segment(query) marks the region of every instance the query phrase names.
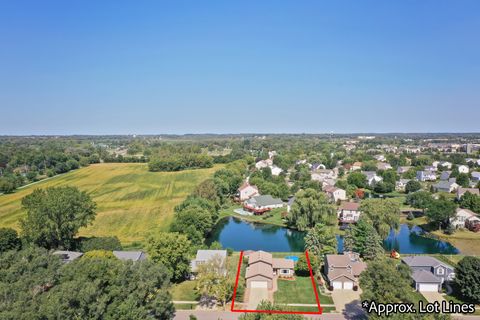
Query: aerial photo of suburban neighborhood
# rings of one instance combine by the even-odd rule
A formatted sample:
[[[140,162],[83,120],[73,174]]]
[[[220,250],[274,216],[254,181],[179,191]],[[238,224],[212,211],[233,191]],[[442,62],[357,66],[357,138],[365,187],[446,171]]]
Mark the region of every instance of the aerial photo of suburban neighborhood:
[[[0,0],[0,320],[291,320],[324,319],[461,320],[480,319],[480,20],[479,0],[365,1],[236,1]]]

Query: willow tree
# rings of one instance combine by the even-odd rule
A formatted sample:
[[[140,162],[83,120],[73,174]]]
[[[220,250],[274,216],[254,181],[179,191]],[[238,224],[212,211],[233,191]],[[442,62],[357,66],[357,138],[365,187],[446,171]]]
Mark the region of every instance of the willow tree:
[[[318,223],[322,223],[328,225],[335,225],[337,221],[337,217],[335,207],[330,204],[325,194],[319,192],[313,189],[306,189],[297,192],[295,200],[289,213],[287,216],[287,223],[291,226],[296,228],[299,230],[304,231],[314,227]]]
[[[398,229],[400,222],[400,204],[396,200],[392,199],[367,199],[363,200],[360,206],[360,210],[362,213],[362,218],[368,220],[373,226],[382,239],[385,239],[389,234],[391,229]]]

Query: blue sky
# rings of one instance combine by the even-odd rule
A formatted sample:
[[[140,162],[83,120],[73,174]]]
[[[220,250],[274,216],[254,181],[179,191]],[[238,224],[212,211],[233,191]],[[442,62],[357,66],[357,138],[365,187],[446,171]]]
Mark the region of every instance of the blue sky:
[[[304,132],[308,133],[339,132],[479,132],[480,106],[480,0],[331,1],[96,1],[30,1],[0,1],[0,134],[78,134]]]

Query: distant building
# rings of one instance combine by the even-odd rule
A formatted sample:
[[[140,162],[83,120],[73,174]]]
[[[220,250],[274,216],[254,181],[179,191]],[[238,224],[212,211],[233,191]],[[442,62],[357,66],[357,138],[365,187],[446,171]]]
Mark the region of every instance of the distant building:
[[[256,169],[260,169],[268,167],[273,165],[273,161],[270,159],[265,159],[267,160],[262,160],[258,161],[255,165]]]
[[[336,203],[339,201],[347,200],[346,191],[342,189],[332,186],[328,186],[323,189],[327,196],[330,200]]]
[[[281,174],[283,171],[284,170],[279,167],[275,165],[271,165],[273,166],[270,166],[271,171],[273,176],[277,176]]]
[[[147,259],[146,253],[142,251],[113,251],[113,255],[120,260],[128,261],[129,260],[136,262],[138,261],[142,261]]]
[[[396,182],[396,190],[399,191],[405,191],[405,188],[408,182],[412,180],[410,179],[400,179],[400,180]]]
[[[260,215],[275,208],[281,208],[284,204],[281,199],[274,198],[270,195],[259,195],[261,196],[256,196],[244,201],[244,206],[243,206],[245,210],[253,213],[256,215]]]
[[[434,190],[437,192],[447,192],[449,193],[454,191],[458,189],[459,185],[456,182],[452,181],[441,181],[436,184],[433,185]]]
[[[473,221],[478,220],[480,221],[477,216],[476,213],[468,209],[458,208],[456,210],[456,215],[452,218],[450,218],[450,223],[456,228],[465,228],[466,226],[467,221],[471,220]]]
[[[444,180],[443,181],[449,180],[451,173],[451,171],[443,171],[440,176],[440,180]]]
[[[457,189],[457,194],[456,196],[457,200],[460,200],[465,193],[468,192],[475,195],[479,196],[480,194],[479,189],[477,188],[461,188],[461,187]]]
[[[399,174],[403,174],[409,171],[411,169],[409,168],[413,168],[410,166],[401,166],[397,168],[397,173]]]
[[[380,162],[376,164],[377,170],[387,170],[392,169],[392,166],[388,163],[382,162]]]
[[[240,201],[244,201],[250,199],[251,197],[258,196],[259,194],[258,188],[256,186],[252,185],[251,186],[248,182],[244,182],[240,188],[238,190],[238,198]]]
[[[461,165],[459,166],[458,167],[458,172],[460,173],[464,173],[468,174],[469,172],[469,167],[465,165]]]
[[[191,261],[190,265],[192,273],[197,273],[199,266],[207,263],[217,258],[219,262],[219,270],[216,270],[216,272],[221,274],[226,275],[227,271],[226,258],[227,260],[227,250],[197,250],[196,257],[195,259]]]
[[[354,171],[361,170],[363,163],[361,162],[354,162],[351,167],[351,169],[350,167],[351,171]]]
[[[83,253],[81,252],[69,251],[64,251],[58,250],[60,251],[55,251],[54,250],[53,255],[59,256],[62,261],[62,262],[67,263],[71,262],[83,256]]]
[[[374,186],[379,182],[383,180],[383,178],[382,177],[377,175],[375,171],[362,171],[362,172],[366,177],[367,183],[370,187]]]
[[[416,179],[423,182],[426,181],[435,181],[436,179],[436,175],[434,171],[417,171],[416,175]]]
[[[351,202],[342,202],[337,212],[337,216],[339,220],[339,222],[344,223],[355,223],[359,220],[361,213],[360,208],[359,210],[360,204],[361,203]]]

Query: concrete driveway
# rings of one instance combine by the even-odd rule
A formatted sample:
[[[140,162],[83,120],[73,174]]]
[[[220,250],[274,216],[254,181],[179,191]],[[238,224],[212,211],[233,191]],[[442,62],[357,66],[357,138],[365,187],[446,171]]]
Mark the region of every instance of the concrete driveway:
[[[444,301],[443,295],[441,293],[435,292],[421,292],[421,293],[429,303],[431,303],[437,301],[440,303],[443,301]]]
[[[249,288],[248,305],[248,310],[255,310],[260,302],[263,300],[269,300],[268,289],[266,288]]]
[[[361,306],[361,301],[360,296],[361,292],[360,288],[358,291],[337,289],[333,291],[331,296],[335,305],[336,311],[342,313],[345,319],[361,319],[365,317],[365,313]]]

